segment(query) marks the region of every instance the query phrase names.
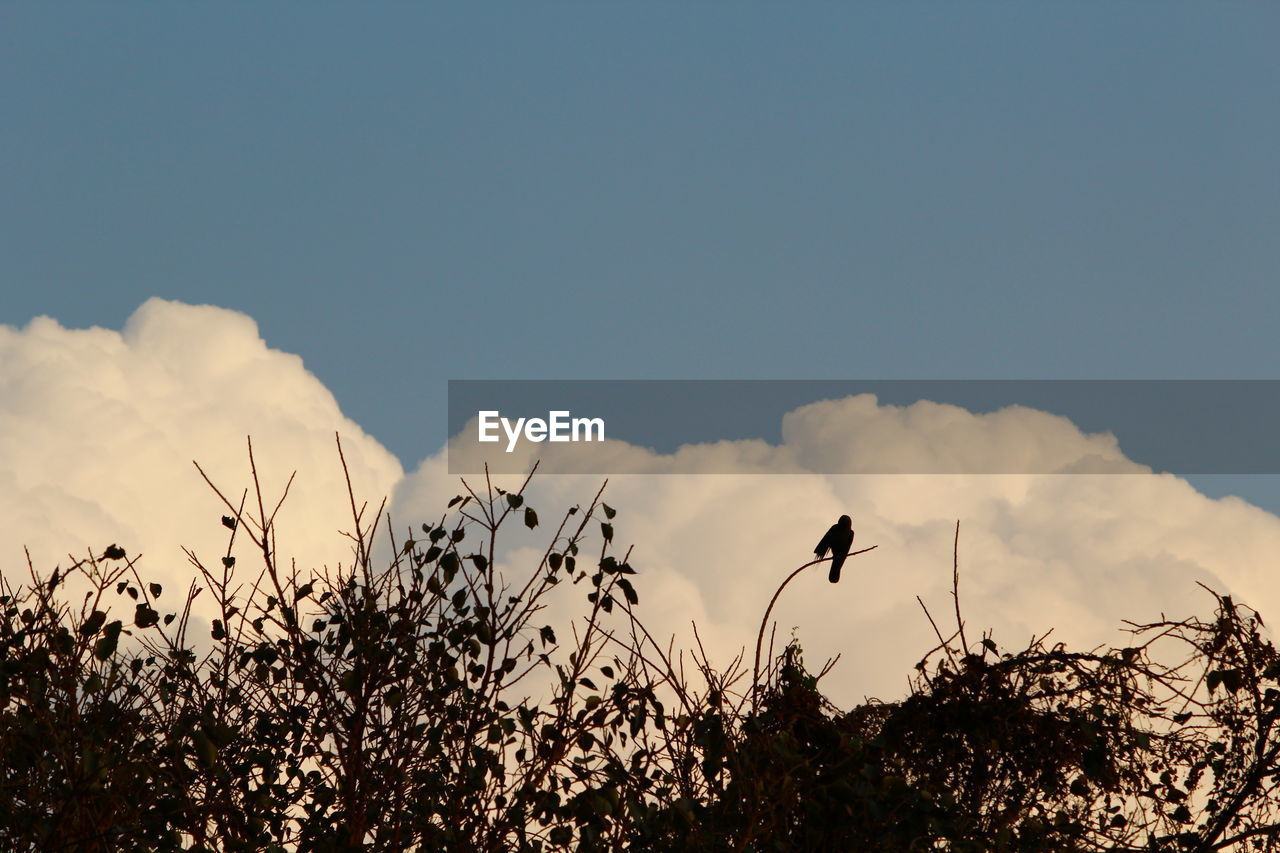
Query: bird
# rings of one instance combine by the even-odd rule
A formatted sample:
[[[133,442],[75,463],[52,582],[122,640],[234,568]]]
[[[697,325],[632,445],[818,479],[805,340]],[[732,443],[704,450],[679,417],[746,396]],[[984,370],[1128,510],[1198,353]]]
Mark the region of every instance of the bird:
[[[826,556],[829,550],[832,554],[832,561],[829,574],[829,580],[832,584],[839,582],[841,569],[850,551],[854,537],[851,517],[847,515],[842,515],[837,522],[830,527],[815,548],[814,553],[820,559]]]

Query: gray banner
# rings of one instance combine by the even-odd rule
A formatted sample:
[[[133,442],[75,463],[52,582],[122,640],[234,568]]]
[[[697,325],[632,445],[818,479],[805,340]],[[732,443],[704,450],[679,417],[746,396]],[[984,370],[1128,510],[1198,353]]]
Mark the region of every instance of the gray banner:
[[[450,473],[523,472],[538,458],[543,473],[787,473],[792,472],[953,474],[1170,472],[1177,474],[1280,474],[1280,380],[537,380],[453,380],[449,382]],[[671,456],[687,444],[705,446]],[[749,442],[709,448],[717,442]]]

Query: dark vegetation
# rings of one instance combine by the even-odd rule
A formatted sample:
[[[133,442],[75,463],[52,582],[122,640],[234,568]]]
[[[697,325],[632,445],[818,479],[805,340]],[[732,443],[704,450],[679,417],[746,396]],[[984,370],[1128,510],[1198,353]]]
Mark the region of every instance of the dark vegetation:
[[[1280,660],[1256,613],[1220,595],[1209,618],[1132,625],[1132,646],[1075,652],[1041,639],[1020,650],[1004,651],[988,636],[970,644],[960,621],[919,664],[907,698],[841,711],[826,701],[797,644],[788,645],[753,678],[740,659],[718,666],[698,647],[681,655],[648,634],[638,616],[642,576],[613,545],[615,511],[596,497],[559,518],[537,565],[496,568],[497,536],[506,525],[548,528],[520,491],[466,488],[441,519],[394,543],[395,558],[376,566],[372,552],[382,515],[351,504],[353,561],[340,571],[287,568],[277,557],[273,504],[263,499],[255,478],[251,491],[224,499],[228,537],[251,539],[261,557],[251,571],[227,555],[209,561],[190,553],[199,579],[184,591],[153,584],[117,545],[49,575],[5,572],[0,587],[0,850],[9,851],[229,850],[1048,851],[1280,850]]]

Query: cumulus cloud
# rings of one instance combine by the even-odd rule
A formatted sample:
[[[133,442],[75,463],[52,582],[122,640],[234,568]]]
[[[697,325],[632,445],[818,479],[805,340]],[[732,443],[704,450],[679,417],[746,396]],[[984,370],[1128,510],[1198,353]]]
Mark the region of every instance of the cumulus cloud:
[[[803,406],[785,416],[780,447],[751,440],[687,446],[667,455],[613,441],[602,445],[520,445],[528,465],[536,454],[558,454],[553,470],[608,470],[611,464],[642,473],[610,476],[609,502],[623,510],[615,524],[620,540],[635,543],[643,616],[657,634],[691,642],[690,621],[722,658],[745,646],[751,652],[763,611],[782,578],[806,560],[827,525],[846,512],[854,517],[857,547],[879,546],[851,563],[839,585],[831,586],[820,568],[800,577],[786,590],[775,611],[780,643],[795,629],[813,663],[843,655],[826,688],[841,702],[900,695],[913,664],[937,641],[916,597],[922,597],[945,632],[954,626],[951,584],[955,523],[960,522],[961,599],[971,639],[990,627],[998,640],[1014,646],[1053,628],[1053,637],[1072,644],[1124,643],[1121,622],[1205,613],[1213,602],[1196,582],[1234,593],[1265,612],[1280,612],[1280,596],[1269,565],[1280,548],[1280,518],[1237,499],[1210,500],[1180,478],[1151,471],[1123,457],[1114,435],[1083,433],[1064,417],[1016,406],[983,415],[926,400],[909,406],[882,405],[871,394]],[[439,455],[401,483],[396,504],[403,515],[456,492]],[[555,475],[536,479],[531,499],[553,505],[580,500],[602,477]],[[869,464],[877,470],[1040,470],[1063,472],[1047,475],[829,474]]]
[[[764,609],[781,579],[807,559],[826,526],[842,513],[853,515],[858,547],[879,546],[848,564],[840,585],[830,585],[819,568],[791,584],[774,612],[782,642],[795,627],[811,663],[842,654],[826,688],[842,703],[901,694],[912,664],[937,641],[915,598],[923,597],[945,631],[951,620],[950,581],[954,524],[960,520],[961,597],[971,636],[990,626],[1009,645],[1048,630],[1073,645],[1118,642],[1120,620],[1206,612],[1212,602],[1195,581],[1228,591],[1270,614],[1280,613],[1280,593],[1271,562],[1280,550],[1280,518],[1234,498],[1210,499],[1176,476],[1152,474],[1124,457],[1112,435],[1083,433],[1064,418],[1017,406],[984,415],[928,402],[897,408],[867,395],[803,406],[784,418],[781,445],[736,440],[686,447],[667,455],[613,441],[592,449],[638,473],[610,477],[606,500],[618,510],[616,541],[633,544],[642,615],[656,635],[690,643],[692,621],[713,654],[724,660],[745,646],[749,656]],[[193,458],[236,495],[249,479],[243,437],[251,433],[268,490],[277,496],[291,470],[299,473],[280,519],[283,550],[304,565],[348,562],[349,545],[336,531],[350,527],[332,434],[341,433],[357,493],[375,502],[392,493],[391,516],[401,530],[438,518],[459,487],[442,449],[406,477],[394,457],[343,415],[333,397],[297,357],[267,348],[250,317],[217,308],[151,300],[121,330],[68,330],[42,318],[22,329],[0,328],[0,511],[7,522],[0,551],[6,576],[21,564],[24,543],[42,569],[113,541],[146,555],[147,572],[175,584],[191,578],[180,544],[217,556],[225,545],[220,506],[190,465]],[[536,477],[528,498],[546,522],[567,505],[588,501],[604,477],[592,473]],[[981,467],[1105,473],[1041,475],[846,474],[856,453],[904,471],[936,469],[942,459]],[[529,569],[542,530],[512,536],[498,566],[514,575]],[[595,459],[580,470],[603,470]]]
[[[218,522],[225,509],[191,464],[194,459],[233,500],[250,482],[245,436],[251,436],[268,501],[278,497],[292,471],[298,474],[278,521],[301,562],[334,563],[350,554],[337,530],[351,528],[334,437],[339,432],[355,486],[367,495],[387,494],[403,474],[398,460],[342,413],[332,394],[304,366],[300,357],[268,348],[251,317],[230,310],[151,299],[136,310],[121,332],[100,328],[73,330],[41,316],[22,329],[0,326],[0,517],[5,518],[0,564],[11,580],[25,561],[21,548],[29,548],[34,566],[43,572],[116,542],[132,555],[143,553],[148,577],[183,588],[193,575],[180,546],[189,546],[215,564],[226,548],[226,531]]]

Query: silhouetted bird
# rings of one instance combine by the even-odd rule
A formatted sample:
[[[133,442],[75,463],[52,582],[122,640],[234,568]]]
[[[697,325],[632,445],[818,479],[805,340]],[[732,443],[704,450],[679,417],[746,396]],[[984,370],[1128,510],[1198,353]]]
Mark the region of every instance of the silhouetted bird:
[[[842,514],[836,524],[831,526],[816,547],[814,552],[819,559],[823,558],[829,550],[832,554],[832,561],[829,574],[829,582],[834,583],[839,581],[841,569],[850,551],[854,537],[854,533],[850,516]]]

